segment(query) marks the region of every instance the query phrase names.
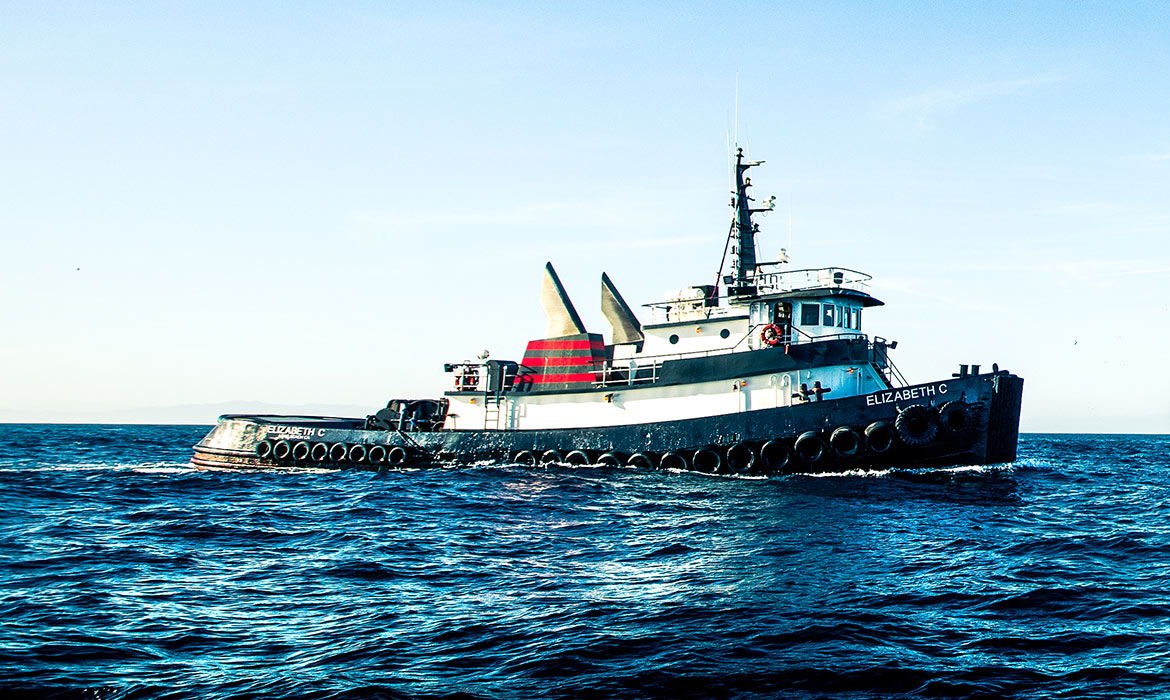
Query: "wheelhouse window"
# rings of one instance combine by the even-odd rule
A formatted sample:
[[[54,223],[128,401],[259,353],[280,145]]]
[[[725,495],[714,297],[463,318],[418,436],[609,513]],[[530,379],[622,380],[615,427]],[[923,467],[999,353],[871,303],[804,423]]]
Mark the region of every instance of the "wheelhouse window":
[[[861,324],[861,309],[855,309],[853,316],[853,329],[860,330]]]
[[[830,304],[823,304],[823,320],[822,325],[829,327],[835,326],[835,307]]]
[[[845,328],[850,329],[852,328],[852,315],[855,310],[847,306],[843,308],[843,317],[841,325]]]
[[[813,303],[803,302],[801,305],[801,326],[813,326],[818,325],[820,310],[818,303]]]
[[[848,311],[847,307],[836,307],[837,313],[837,327],[845,327],[845,323],[846,315]]]

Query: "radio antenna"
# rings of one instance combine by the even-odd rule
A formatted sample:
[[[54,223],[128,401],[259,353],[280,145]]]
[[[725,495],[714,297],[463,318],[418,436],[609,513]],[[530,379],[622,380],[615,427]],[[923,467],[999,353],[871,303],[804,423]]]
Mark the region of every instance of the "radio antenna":
[[[735,77],[735,118],[735,143],[738,147],[738,79],[739,75],[737,70],[736,72]]]
[[[729,127],[726,132],[727,146],[728,179],[728,192],[732,192],[733,183],[731,153],[732,146],[731,143],[731,131]]]

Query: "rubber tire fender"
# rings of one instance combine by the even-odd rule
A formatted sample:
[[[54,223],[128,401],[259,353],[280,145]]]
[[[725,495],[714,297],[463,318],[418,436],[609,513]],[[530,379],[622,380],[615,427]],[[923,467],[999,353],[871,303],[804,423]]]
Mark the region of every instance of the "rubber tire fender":
[[[279,440],[273,445],[272,458],[280,461],[284,461],[290,457],[292,450],[291,444],[285,440]]]
[[[335,443],[330,446],[328,456],[330,461],[336,463],[341,463],[345,461],[349,451],[349,446],[344,443]]]
[[[663,454],[659,463],[660,469],[671,469],[688,470],[690,466],[685,454],[675,451],[670,451]]]
[[[626,461],[626,466],[630,467],[652,469],[656,467],[657,461],[653,455],[645,453],[634,453]]]
[[[826,450],[826,444],[817,431],[807,431],[798,437],[794,444],[794,452],[798,459],[805,464],[812,465],[817,464],[824,457]]]
[[[888,422],[882,421],[877,421],[867,426],[864,432],[864,436],[866,448],[871,452],[875,454],[883,454],[888,451],[893,445],[896,438],[895,430]]]
[[[740,473],[751,472],[756,463],[756,455],[750,444],[742,442],[731,445],[726,449],[725,462],[729,471],[733,473]]]
[[[722,455],[716,449],[709,447],[705,447],[697,450],[692,455],[691,462],[693,470],[705,473],[719,473],[723,468],[725,463]]]
[[[760,449],[760,460],[765,471],[781,471],[788,467],[792,457],[792,451],[788,444],[784,441],[779,439],[774,439],[765,443]]]
[[[937,412],[931,407],[917,403],[900,410],[895,422],[895,428],[899,438],[904,444],[914,447],[927,445],[934,440],[938,432]]]
[[[311,447],[307,441],[299,441],[294,444],[291,452],[291,456],[294,461],[301,462],[307,461],[309,459],[311,452]]]
[[[854,428],[847,426],[841,426],[834,430],[829,439],[829,445],[835,455],[842,458],[849,458],[857,455],[862,449],[864,444],[861,436]]]
[[[939,424],[945,434],[954,435],[960,435],[966,432],[972,425],[970,412],[964,403],[957,401],[952,401],[943,404],[939,409]]]
[[[567,464],[575,466],[584,466],[591,465],[593,461],[585,450],[574,450],[565,455],[564,462]]]
[[[387,450],[385,446],[381,445],[371,445],[367,451],[367,460],[372,464],[380,464],[385,461],[387,454]]]
[[[619,467],[626,463],[624,461],[620,453],[612,452],[607,452],[597,457],[596,464],[609,467]]]

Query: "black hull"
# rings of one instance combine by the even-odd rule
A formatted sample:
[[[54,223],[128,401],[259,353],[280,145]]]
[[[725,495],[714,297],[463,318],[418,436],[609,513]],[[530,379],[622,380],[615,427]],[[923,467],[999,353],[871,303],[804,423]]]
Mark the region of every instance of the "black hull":
[[[1003,463],[1015,460],[1023,380],[1007,371],[962,377],[854,397],[684,420],[616,426],[546,430],[465,430],[426,432],[405,432],[365,429],[365,420],[286,416],[225,416],[196,447],[192,462],[201,467],[284,467],[376,468],[441,461],[566,461],[614,463],[635,465],[691,468],[703,471],[841,470],[869,466],[941,466]],[[883,423],[893,439],[888,442],[866,439],[865,428]]]

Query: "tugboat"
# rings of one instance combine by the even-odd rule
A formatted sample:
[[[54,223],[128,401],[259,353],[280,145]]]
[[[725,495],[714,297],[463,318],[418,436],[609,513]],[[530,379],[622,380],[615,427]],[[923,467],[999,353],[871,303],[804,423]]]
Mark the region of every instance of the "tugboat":
[[[909,385],[889,357],[897,343],[863,333],[862,318],[884,304],[869,293],[870,275],[844,268],[789,269],[786,251],[775,261],[758,263],[754,215],[773,210],[774,196],[755,206],[746,172],[764,161],[748,161],[737,148],[731,224],[716,281],[667,293],[663,301],[645,304],[649,318],[642,324],[605,273],[601,274],[601,307],[612,330],[609,341],[586,329],[551,264],[546,264],[540,300],[548,320],[546,337],[529,341],[520,361],[494,359],[485,351],[476,361],[444,364],[453,381],[441,398],[396,399],[366,418],[226,414],[194,449],[192,462],[199,467],[318,467],[382,469],[395,466],[493,461],[531,465],[557,463],[758,475],[862,468],[973,465],[1009,462],[1016,458],[1023,379],[993,365],[990,373],[964,364],[950,377]]]

